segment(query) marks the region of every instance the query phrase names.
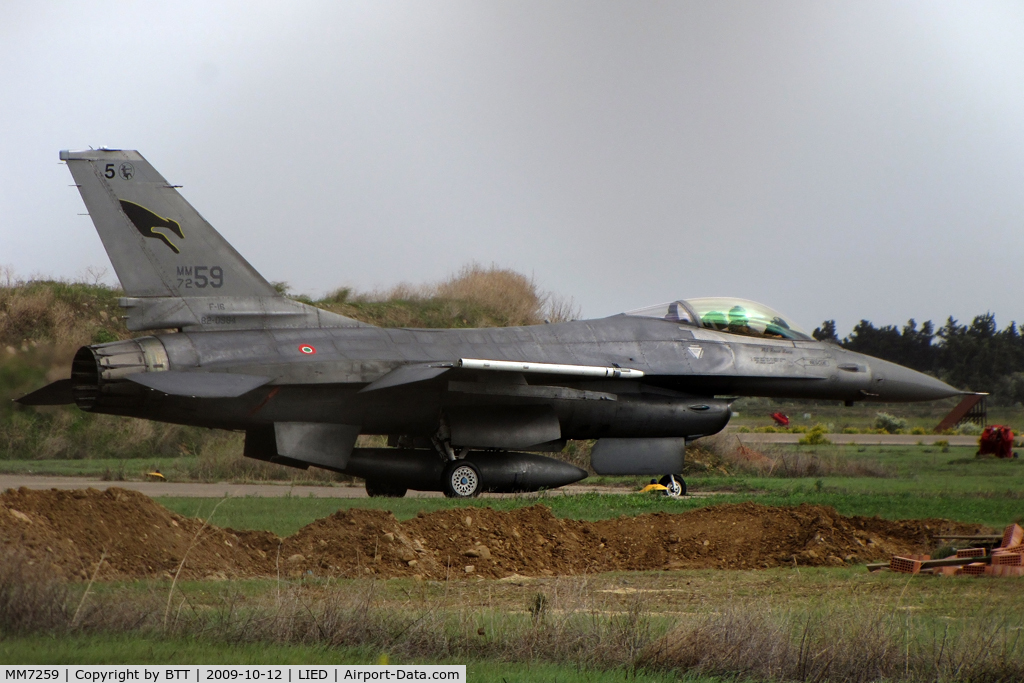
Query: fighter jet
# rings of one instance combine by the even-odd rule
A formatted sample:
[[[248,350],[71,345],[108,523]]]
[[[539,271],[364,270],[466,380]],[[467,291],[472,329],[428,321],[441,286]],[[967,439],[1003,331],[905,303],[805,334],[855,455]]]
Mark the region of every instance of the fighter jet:
[[[26,405],[74,403],[84,411],[245,432],[245,456],[299,468],[318,467],[364,478],[370,496],[402,496],[409,490],[443,491],[449,497],[553,488],[584,479],[586,471],[539,453],[560,451],[568,439],[596,439],[590,464],[598,474],[659,475],[672,494],[686,492],[681,474],[687,441],[722,431],[731,417],[730,397],[751,396],[889,402],[934,400],[963,393],[939,380],[903,367],[814,340],[781,313],[749,300],[725,298],[682,299],[605,318],[520,327],[477,329],[382,329],[283,297],[135,150],[61,151],[123,287],[122,306],[130,331],[159,331],[129,340],[81,347],[73,361],[69,377],[19,399]],[[356,448],[360,434],[387,435],[389,448]]]

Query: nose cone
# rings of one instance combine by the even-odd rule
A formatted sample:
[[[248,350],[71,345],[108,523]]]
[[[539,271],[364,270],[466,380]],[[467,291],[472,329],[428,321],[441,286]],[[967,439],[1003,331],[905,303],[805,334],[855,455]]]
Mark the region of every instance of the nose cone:
[[[871,374],[871,387],[867,392],[878,395],[872,400],[884,402],[908,402],[937,400],[965,393],[935,378],[917,371],[889,362],[870,358]]]

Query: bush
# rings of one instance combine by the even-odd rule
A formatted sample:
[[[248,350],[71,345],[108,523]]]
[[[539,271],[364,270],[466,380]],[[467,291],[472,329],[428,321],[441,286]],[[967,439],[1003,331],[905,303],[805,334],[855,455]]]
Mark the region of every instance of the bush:
[[[832,442],[824,436],[829,432],[824,424],[818,423],[808,431],[799,441],[799,445],[827,445]]]
[[[69,597],[66,585],[57,580],[50,568],[43,570],[23,551],[7,547],[0,556],[0,635],[10,635],[35,632],[52,632],[61,630],[67,625],[69,618]]]
[[[973,422],[962,422],[956,429],[956,434],[963,435],[975,436],[981,434],[983,430],[981,426]]]
[[[800,478],[815,477],[874,477],[883,478],[895,476],[890,469],[873,460],[844,457],[837,449],[822,449],[821,453],[794,450],[775,445],[768,444],[761,450],[742,445],[735,436],[720,434],[715,436],[703,438],[687,449],[685,474],[724,475],[748,475],[758,477]],[[815,433],[813,429],[804,439]],[[827,445],[827,441],[816,445]]]
[[[879,412],[876,416],[875,425],[876,429],[881,430],[881,433],[897,434],[903,432],[908,428],[908,424],[907,420],[884,412]]]
[[[843,434],[859,434],[860,430],[854,427],[845,427],[842,431]]]
[[[919,426],[912,429],[910,433],[914,435],[924,435],[928,434],[927,430]]]

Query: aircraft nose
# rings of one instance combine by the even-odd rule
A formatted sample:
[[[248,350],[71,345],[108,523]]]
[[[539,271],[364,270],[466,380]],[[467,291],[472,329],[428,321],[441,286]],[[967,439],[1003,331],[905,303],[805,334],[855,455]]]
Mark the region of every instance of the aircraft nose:
[[[879,395],[875,400],[885,402],[901,402],[930,401],[960,395],[964,393],[940,380],[920,372],[890,362],[872,359],[871,364],[872,376],[870,393]]]

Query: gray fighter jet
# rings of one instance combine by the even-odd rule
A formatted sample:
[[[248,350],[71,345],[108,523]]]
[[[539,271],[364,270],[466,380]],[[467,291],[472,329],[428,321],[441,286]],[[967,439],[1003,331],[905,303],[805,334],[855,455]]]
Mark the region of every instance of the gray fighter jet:
[[[70,376],[19,399],[25,405],[74,403],[86,411],[245,432],[245,456],[301,468],[315,466],[364,478],[369,495],[402,496],[408,490],[439,490],[452,497],[474,496],[482,491],[528,491],[561,486],[585,478],[585,471],[539,453],[560,451],[567,439],[597,439],[590,463],[601,474],[660,475],[672,493],[686,492],[681,477],[686,441],[722,431],[731,416],[729,397],[754,396],[887,402],[935,400],[962,392],[923,373],[814,340],[781,314],[751,301],[723,298],[685,299],[600,319],[521,327],[484,329],[382,329],[285,298],[246,262],[138,152],[102,149],[59,154],[69,167],[122,286],[128,329],[162,331],[126,341],[82,347],[74,358]],[[355,448],[359,434],[388,435],[388,448]]]

